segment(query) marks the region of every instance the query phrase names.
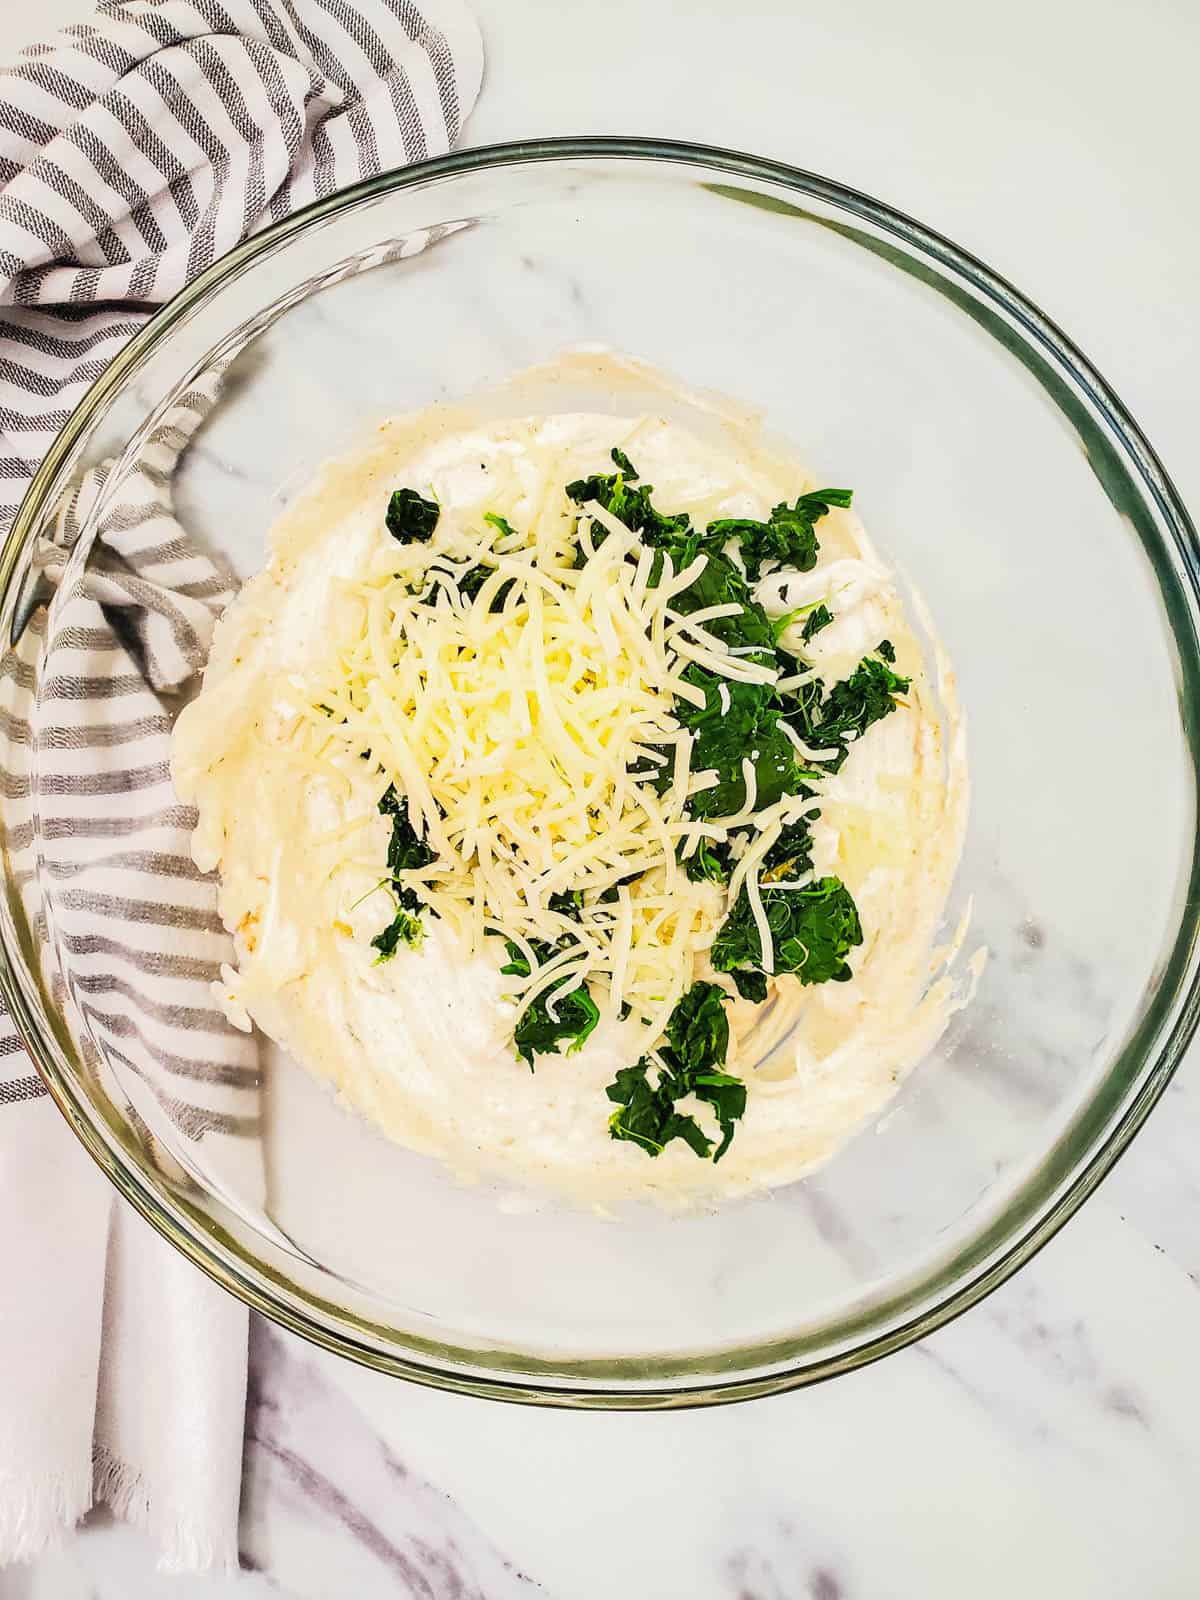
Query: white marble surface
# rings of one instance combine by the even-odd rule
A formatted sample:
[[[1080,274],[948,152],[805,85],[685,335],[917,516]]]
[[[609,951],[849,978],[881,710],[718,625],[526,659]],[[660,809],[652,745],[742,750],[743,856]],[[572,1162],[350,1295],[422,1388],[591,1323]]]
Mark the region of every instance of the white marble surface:
[[[232,1581],[162,1579],[136,1536],[100,1523],[33,1568],[0,1574],[3,1600],[153,1600],[160,1595],[497,1600],[540,1593],[561,1600],[907,1600],[1041,1596],[1064,1600],[1191,1597],[1200,1592],[1200,1384],[1200,1059],[1194,1051],[1145,1132],[1083,1213],[1015,1281],[923,1345],[819,1389],[716,1412],[655,1416],[582,1416],[482,1405],[375,1378],[260,1325],[255,1335],[242,1536],[246,1574]],[[1111,0],[1016,0],[1000,14],[944,0],[860,0],[819,8],[769,0],[748,8],[707,0],[611,0],[604,8],[530,0],[476,0],[487,31],[489,81],[469,133],[475,142],[535,133],[630,132],[673,134],[757,150],[839,176],[916,213],[1008,273],[1072,332],[1129,401],[1193,504],[1200,504],[1193,385],[1200,355],[1200,222],[1192,200],[1200,115],[1193,85],[1200,13],[1186,0],[1130,8]],[[0,54],[87,9],[83,0],[0,1]]]

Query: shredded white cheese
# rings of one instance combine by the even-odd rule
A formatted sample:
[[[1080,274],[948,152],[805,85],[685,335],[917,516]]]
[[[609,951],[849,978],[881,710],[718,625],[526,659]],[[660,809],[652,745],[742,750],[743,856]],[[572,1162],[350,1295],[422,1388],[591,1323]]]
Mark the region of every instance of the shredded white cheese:
[[[401,544],[381,538],[368,572],[347,590],[347,622],[326,672],[310,683],[290,741],[301,764],[315,772],[344,772],[363,757],[405,798],[411,825],[438,855],[434,865],[402,875],[473,954],[496,933],[514,942],[530,962],[530,975],[510,980],[521,1013],[544,991],[558,998],[581,982],[599,990],[609,1012],[628,1002],[660,1033],[724,913],[724,897],[709,884],[691,882],[677,863],[704,835],[757,822],[755,767],[749,755],[742,762],[746,798],[736,814],[700,824],[685,815],[686,799],[717,777],[691,771],[693,740],[674,715],[673,700],[686,687],[680,676],[688,659],[740,682],[771,681],[775,670],[741,658],[703,625],[741,610],[727,603],[680,616],[670,603],[703,569],[704,557],[652,587],[638,536],[595,504],[580,513],[553,478],[559,463],[547,453],[536,498],[541,513],[511,534],[484,522],[441,519],[432,541]],[[553,941],[571,932],[572,946],[541,966],[531,959],[531,941]],[[582,889],[585,901],[576,920],[550,908],[553,895]],[[459,586],[469,564],[492,569],[473,599]],[[589,560],[577,569],[562,530],[576,525]]]

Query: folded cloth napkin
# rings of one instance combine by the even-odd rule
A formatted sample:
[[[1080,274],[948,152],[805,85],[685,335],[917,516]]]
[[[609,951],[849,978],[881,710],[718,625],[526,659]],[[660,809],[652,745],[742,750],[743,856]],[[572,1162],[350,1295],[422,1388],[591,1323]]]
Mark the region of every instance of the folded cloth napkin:
[[[148,314],[241,237],[360,177],[446,150],[478,93],[482,60],[478,30],[458,0],[104,0],[92,20],[30,50],[0,77],[0,528],[8,525],[39,459],[81,395]],[[213,621],[230,594],[229,578],[189,544],[171,509],[170,470],[212,398],[199,386],[147,441],[144,469],[105,510],[93,559],[73,577],[65,559],[106,480],[103,467],[86,475],[36,560],[51,600],[0,664],[0,753],[6,775],[31,766],[9,758],[19,746],[36,748],[40,817],[35,831],[28,785],[5,779],[4,843],[18,871],[27,915],[69,959],[45,974],[61,1004],[87,1016],[89,1031],[187,1136],[236,1139],[256,1129],[256,1077],[243,1040],[218,1022],[188,1027],[227,948],[211,883],[191,870],[186,841],[193,819],[170,791],[165,696],[180,689],[203,661]],[[236,1564],[247,1316],[118,1201],[57,1116],[7,1014],[0,1015],[0,1563],[35,1555],[100,1500],[153,1535],[169,1568],[197,1570]],[[50,639],[57,676],[35,685],[30,663]]]

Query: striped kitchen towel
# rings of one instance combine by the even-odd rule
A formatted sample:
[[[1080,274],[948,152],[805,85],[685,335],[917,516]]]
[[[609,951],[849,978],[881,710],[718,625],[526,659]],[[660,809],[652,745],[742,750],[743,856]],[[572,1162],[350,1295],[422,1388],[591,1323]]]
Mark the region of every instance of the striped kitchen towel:
[[[481,81],[480,36],[458,0],[104,0],[91,20],[32,50],[0,76],[0,528],[8,525],[40,457],[87,387],[158,305],[245,235],[360,177],[446,150],[458,134]],[[187,846],[194,816],[175,799],[169,775],[169,703],[203,664],[214,620],[232,592],[230,577],[190,543],[172,508],[172,471],[220,383],[213,371],[164,417],[114,500],[102,465],[84,475],[35,551],[39,603],[0,664],[0,825],[29,923],[45,953],[43,977],[98,1070],[115,1073],[152,1142],[155,1126],[205,1144],[205,1166],[243,1163],[257,1151],[258,1081],[250,1045],[215,1010],[209,987],[229,949],[211,882],[194,871]],[[235,1565],[246,1347],[246,1315],[118,1203],[56,1115],[7,1015],[0,1018],[0,1562],[33,1556],[100,1499],[153,1534],[169,1567],[197,1569]],[[86,566],[69,558],[82,532],[93,543]]]

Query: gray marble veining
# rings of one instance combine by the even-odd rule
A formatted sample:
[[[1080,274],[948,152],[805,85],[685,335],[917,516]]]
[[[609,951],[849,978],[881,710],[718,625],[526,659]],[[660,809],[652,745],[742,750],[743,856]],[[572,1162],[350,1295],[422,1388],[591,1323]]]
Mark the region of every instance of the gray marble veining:
[[[386,1592],[389,1583],[416,1600],[534,1600],[548,1592],[520,1571],[486,1537],[468,1513],[385,1443],[360,1411],[349,1403],[305,1349],[258,1320],[253,1331],[243,1495],[242,1565],[250,1571],[270,1571],[273,1580],[304,1594],[325,1597],[325,1588],[312,1589],[313,1551],[335,1543],[340,1553],[338,1582],[344,1586],[328,1595]]]

